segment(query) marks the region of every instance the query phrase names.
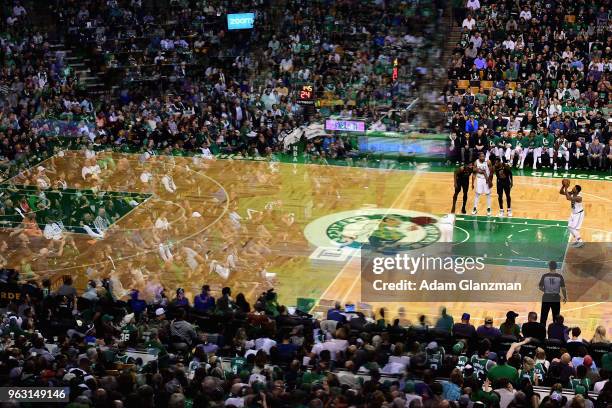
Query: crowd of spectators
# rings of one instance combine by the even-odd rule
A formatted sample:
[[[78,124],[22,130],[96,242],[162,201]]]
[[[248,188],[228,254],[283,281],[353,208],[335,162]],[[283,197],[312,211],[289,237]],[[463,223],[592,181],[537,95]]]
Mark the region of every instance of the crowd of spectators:
[[[215,2],[79,1],[58,0],[54,7],[57,32],[36,31],[27,23],[31,13],[18,0],[3,8],[2,67],[0,74],[0,171],[33,156],[35,161],[51,153],[48,136],[81,135],[100,145],[192,151],[205,147],[215,151],[266,157],[281,148],[284,137],[307,120],[319,120],[330,113],[376,121],[390,108],[401,107],[404,99],[430,92],[437,75],[433,61],[441,55],[434,33],[445,3],[359,2],[290,1],[278,4],[270,1]],[[603,3],[597,2],[579,7],[568,2],[486,3],[453,4],[454,15],[463,32],[450,63],[443,97],[450,115],[452,158],[458,161],[472,161],[480,150],[523,165],[606,170],[612,165],[609,100],[610,49],[608,12]],[[61,40],[88,59],[92,72],[98,72],[105,89],[99,93],[91,93],[85,80],[66,62],[64,51],[51,45]],[[254,30],[226,30],[226,13],[251,9],[256,15]],[[296,99],[303,84],[312,84],[322,106],[307,115]],[[343,158],[351,147],[342,137],[336,143],[314,143],[320,154]]]
[[[612,402],[612,387],[608,381],[612,364],[605,328],[599,326],[591,342],[582,341],[579,327],[566,328],[560,315],[546,330],[532,314],[520,327],[514,312],[496,329],[491,318],[475,329],[467,312],[457,324],[446,312],[430,327],[424,315],[414,324],[401,318],[388,323],[383,310],[374,315],[345,312],[338,304],[324,316],[314,317],[279,304],[274,290],[263,293],[251,307],[242,293],[233,297],[230,287],[213,293],[207,285],[192,301],[181,288],[146,303],[134,289],[127,301],[115,298],[110,281],[90,281],[86,290],[78,294],[69,277],[56,289],[48,281],[20,283],[15,271],[2,270],[0,383],[11,386],[67,386],[72,406],[119,407],[286,407],[475,407],[606,407]],[[279,149],[284,136],[309,119],[296,100],[302,84],[314,83],[316,96],[325,101],[313,119],[333,112],[376,121],[384,110],[399,105],[405,96],[417,96],[435,80],[436,30],[445,3],[388,1],[191,1],[149,2],[145,0],[55,1],[56,31],[32,31],[29,18],[34,11],[17,0],[2,4],[2,32],[0,36],[0,171],[8,173],[54,154],[61,138],[67,137],[75,143],[177,154],[206,150],[266,157]],[[596,135],[604,146],[609,138],[609,113],[603,113],[609,103],[609,19],[602,1],[580,6],[569,2],[519,3],[522,11],[534,15],[514,22],[517,3],[483,4],[470,0],[465,35],[458,47],[445,96],[453,112],[456,151],[465,160],[476,149],[489,149],[484,137],[519,139],[528,128],[548,127],[551,134],[566,137],[569,153],[579,148],[578,139],[592,152]],[[66,52],[53,44],[79,45],[109,88],[94,94],[66,59]],[[255,30],[230,32],[225,29],[225,14],[245,10],[256,12]],[[487,94],[459,94],[460,81],[494,83]],[[540,400],[535,386],[551,387],[549,395]],[[311,146],[326,155],[328,143],[317,143]],[[573,389],[570,399],[561,391]],[[568,160],[574,167],[584,162]]]
[[[481,150],[523,168],[526,160],[534,169],[539,167],[606,170],[612,168],[611,112],[610,107],[612,42],[609,5],[606,1],[578,2],[563,0],[538,0],[507,2],[470,0],[454,2],[453,7],[456,24],[461,26],[461,37],[454,50],[448,69],[448,83],[444,90],[444,97],[450,117],[453,144],[452,155],[458,161],[473,160]]]
[[[401,317],[389,323],[383,310],[375,313],[347,312],[338,304],[315,317],[279,304],[273,289],[261,294],[251,306],[240,292],[234,297],[229,286],[216,293],[207,285],[192,299],[186,298],[183,289],[167,295],[162,291],[154,301],[146,303],[135,290],[127,301],[115,300],[110,282],[90,282],[85,292],[78,293],[69,277],[53,290],[49,281],[18,285],[16,272],[4,270],[2,276],[4,293],[13,293],[12,300],[3,297],[2,346],[0,353],[0,375],[3,386],[68,386],[72,407],[206,407],[210,406],[247,407],[472,407],[608,407],[612,402],[612,388],[608,379],[612,368],[612,355],[604,326],[598,327],[590,343],[582,339],[579,327],[568,328],[560,315],[545,329],[533,311],[522,325],[516,312],[508,312],[507,319],[496,328],[491,318],[485,318],[482,326],[475,328],[466,312],[457,323],[445,310],[431,325],[423,315],[413,324]],[[535,388],[544,386],[550,389],[543,397]]]
[[[36,31],[22,18],[32,13],[17,0],[3,10],[3,19],[12,22],[1,35],[0,106],[0,171],[12,164],[27,165],[52,153],[51,142],[59,136],[77,136],[101,146],[197,152],[200,147],[220,152],[264,157],[282,149],[282,140],[296,127],[334,113],[376,122],[389,109],[400,105],[423,91],[431,91],[429,84],[436,77],[431,65],[439,54],[435,25],[445,8],[443,2],[413,4],[397,1],[294,1],[281,2],[246,0],[238,2],[212,1],[82,1],[58,0],[53,7],[56,30]],[[105,89],[91,88],[88,81],[67,62],[65,50],[72,46],[71,56],[86,58],[90,75],[98,76]],[[253,11],[256,17],[253,30],[227,30],[227,12]],[[312,85],[321,106],[315,112],[306,112],[298,103],[299,90],[305,84]],[[331,142],[313,144],[320,154],[344,157],[345,139],[338,138],[341,149],[330,151]]]

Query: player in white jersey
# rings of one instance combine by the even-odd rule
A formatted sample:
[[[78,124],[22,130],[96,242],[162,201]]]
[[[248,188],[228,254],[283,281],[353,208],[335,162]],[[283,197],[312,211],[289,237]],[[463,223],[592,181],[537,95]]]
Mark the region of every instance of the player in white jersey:
[[[475,195],[474,206],[472,212],[473,215],[477,214],[477,209],[480,196],[481,195],[485,194],[487,198],[487,215],[491,216],[491,192],[493,172],[492,166],[490,161],[485,159],[485,153],[481,152],[478,159],[475,162],[473,167],[472,184],[472,189],[475,189]]]
[[[581,186],[576,184],[571,191],[568,191],[569,185],[569,180],[565,179],[562,184],[560,194],[566,196],[567,200],[571,202],[571,214],[568,221],[568,229],[571,235],[574,237],[575,241],[572,245],[574,247],[579,248],[584,246],[584,242],[580,235],[580,229],[583,222],[585,214],[581,192]]]

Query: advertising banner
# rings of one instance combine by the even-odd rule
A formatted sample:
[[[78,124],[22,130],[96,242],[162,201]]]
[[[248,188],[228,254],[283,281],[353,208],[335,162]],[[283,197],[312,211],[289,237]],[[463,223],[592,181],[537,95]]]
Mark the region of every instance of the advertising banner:
[[[252,29],[254,25],[255,15],[254,13],[239,13],[235,14],[228,14],[227,17],[228,26],[228,30],[247,29]]]

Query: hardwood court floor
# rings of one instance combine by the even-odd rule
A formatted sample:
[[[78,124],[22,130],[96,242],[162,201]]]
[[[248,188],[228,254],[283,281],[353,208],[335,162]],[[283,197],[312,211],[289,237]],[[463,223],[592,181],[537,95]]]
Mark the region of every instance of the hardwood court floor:
[[[95,240],[85,234],[67,233],[72,239],[61,253],[44,238],[31,235],[25,244],[14,229],[0,229],[0,241],[9,245],[0,253],[11,267],[16,267],[38,279],[72,274],[81,288],[89,278],[110,277],[117,291],[123,293],[137,287],[145,297],[151,297],[161,284],[172,298],[174,287],[183,287],[191,298],[204,282],[212,283],[215,289],[228,285],[251,298],[267,287],[276,286],[284,304],[295,305],[297,297],[322,299],[316,310],[324,310],[333,301],[360,303],[359,257],[351,256],[334,261],[317,251],[316,222],[338,213],[358,215],[378,211],[400,211],[441,216],[450,211],[452,192],[452,174],[345,167],[225,160],[196,160],[184,157],[155,156],[145,161],[133,154],[99,153],[96,159],[102,168],[99,179],[83,179],[81,170],[87,162],[84,152],[66,152],[43,163],[51,185],[62,179],[70,189],[152,194],[120,219],[113,220],[103,240]],[[569,214],[569,204],[558,192],[560,180],[515,176],[513,195],[514,217],[535,220],[560,220],[562,226]],[[612,242],[612,184],[604,181],[581,180],[586,212],[582,233],[586,241]],[[568,325],[579,325],[588,336],[599,323],[611,329],[611,310],[609,302],[572,302],[562,307]],[[480,303],[476,302],[446,303],[449,312],[456,316],[468,310],[477,324],[488,314],[499,321],[510,308],[520,313],[520,322],[530,310],[540,311],[538,303]],[[399,313],[402,319],[414,321],[419,314],[427,314],[433,322],[441,303],[364,303],[363,308],[387,307],[391,319]],[[40,177],[35,170],[11,180],[13,185],[35,185]],[[177,187],[175,192],[168,191],[161,181],[167,174]],[[89,205],[95,216],[107,204],[101,199]],[[486,229],[471,232],[480,238],[487,238]],[[485,199],[481,198],[478,214],[485,215]],[[567,237],[559,232],[558,240],[562,249]],[[142,173],[151,173],[148,183],[141,180]],[[334,235],[331,227],[320,234]],[[468,207],[472,204],[474,195],[470,192]],[[492,209],[497,213],[496,195]]]

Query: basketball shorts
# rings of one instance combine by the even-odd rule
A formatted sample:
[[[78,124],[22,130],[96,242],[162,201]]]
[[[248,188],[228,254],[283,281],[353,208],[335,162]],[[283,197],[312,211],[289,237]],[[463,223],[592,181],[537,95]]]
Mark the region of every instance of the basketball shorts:
[[[568,223],[568,228],[579,230],[580,229],[584,219],[584,211],[582,211],[578,213],[572,213],[569,218]]]
[[[475,190],[477,194],[491,194],[491,190],[485,178],[477,178],[476,181]]]

